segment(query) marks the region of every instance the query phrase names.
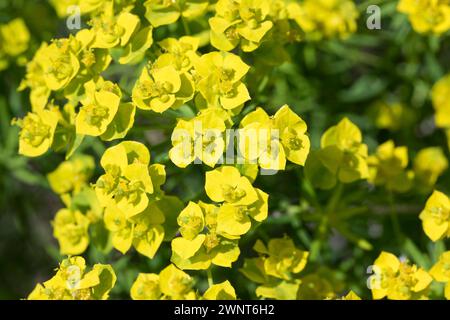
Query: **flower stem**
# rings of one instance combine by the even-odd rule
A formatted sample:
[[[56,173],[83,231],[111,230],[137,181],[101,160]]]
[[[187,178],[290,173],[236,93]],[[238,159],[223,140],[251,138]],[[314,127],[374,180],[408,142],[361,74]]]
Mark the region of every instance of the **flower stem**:
[[[211,268],[209,268],[205,271],[207,272],[208,285],[209,287],[213,286],[214,282],[213,284],[213,278]]]

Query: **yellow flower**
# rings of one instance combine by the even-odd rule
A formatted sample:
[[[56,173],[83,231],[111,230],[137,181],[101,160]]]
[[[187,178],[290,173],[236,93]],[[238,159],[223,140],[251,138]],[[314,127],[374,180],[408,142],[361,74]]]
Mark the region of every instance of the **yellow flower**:
[[[212,45],[219,50],[229,51],[233,49],[240,43],[242,50],[248,52],[253,51],[258,48],[264,37],[272,27],[273,23],[267,19],[270,9],[270,1],[260,0],[219,0],[216,4],[215,8],[216,12],[215,16],[209,19],[211,30],[210,36]]]
[[[240,252],[236,237],[230,237],[219,234],[217,229],[218,223],[218,214],[219,208],[214,205],[201,202],[197,204],[191,202],[181,213],[177,221],[180,227],[180,232],[182,236],[172,239],[172,254],[171,261],[179,268],[185,270],[199,270],[208,269],[212,264],[224,267],[231,267],[232,263],[238,259]]]
[[[414,117],[414,113],[408,108],[404,105],[400,103],[388,103],[384,101],[379,101],[370,108],[369,113],[370,117],[374,119],[375,126],[380,129],[385,129],[393,131],[397,131],[411,124]]]
[[[240,57],[231,53],[223,52],[210,52],[196,59],[194,63],[197,90],[201,93],[201,98],[205,100],[204,106],[216,108],[221,107],[227,110],[240,110],[244,103],[250,99],[248,91],[242,79],[249,70],[249,66],[242,61]]]
[[[149,201],[149,197],[155,190],[149,170],[150,154],[147,148],[141,143],[130,141],[126,141],[106,150],[101,159],[101,165],[105,169],[106,173],[99,178],[95,186],[95,191],[100,202],[104,207],[115,206],[120,210],[126,213],[129,218],[142,212],[147,208]]]
[[[414,30],[420,33],[428,33],[441,34],[450,29],[450,4],[445,0],[401,0],[397,7],[397,11],[407,14]]]
[[[197,57],[196,52],[199,46],[199,39],[194,37],[184,36],[178,39],[172,38],[167,38],[163,40],[158,43],[161,48],[163,52],[158,58],[155,63],[158,67],[162,64],[169,65],[173,65],[178,72],[187,72],[191,70],[193,66],[193,62]]]
[[[445,76],[433,85],[431,96],[434,108],[436,113],[435,118],[436,126],[442,128],[450,128],[450,74]]]
[[[445,296],[447,300],[450,300],[450,251],[449,251],[442,253],[437,263],[431,268],[430,273],[433,278],[437,281],[446,283],[445,290]]]
[[[192,20],[202,15],[207,9],[209,4],[209,0],[175,0],[171,1],[163,0],[148,0],[143,3],[146,9],[145,16],[155,28],[157,27],[174,23],[181,17],[188,20]]]
[[[160,272],[159,276],[160,282],[160,287],[161,291],[168,299],[177,300],[194,300],[196,297],[195,293],[192,288],[195,281],[186,273],[177,268],[171,264]]]
[[[42,284],[38,284],[28,297],[29,300],[103,300],[108,299],[110,290],[114,287],[116,280],[116,276],[113,269],[110,265],[97,264],[93,266],[92,270],[87,273],[86,268],[85,261],[82,257],[74,256],[62,261],[54,277]]]
[[[254,250],[261,254],[263,256],[264,264],[264,269],[266,274],[274,277],[286,280],[291,280],[293,275],[300,273],[305,268],[309,254],[309,252],[297,249],[291,238],[285,237],[283,238],[271,239],[266,247],[262,241],[258,240],[254,246]]]
[[[8,23],[0,26],[0,39],[1,47],[0,51],[11,57],[15,57],[25,52],[28,48],[30,39],[30,35],[25,23],[22,18],[16,18]]]
[[[223,109],[208,108],[200,112],[199,115],[187,121],[182,119],[178,120],[177,124],[173,131],[171,138],[173,146],[169,152],[169,156],[172,162],[180,168],[184,168],[197,159],[209,166],[213,167],[220,161],[225,149],[225,144],[224,133],[231,120]]]
[[[127,214],[114,206],[109,206],[105,209],[104,220],[106,228],[112,233],[112,245],[124,255],[132,246],[140,253],[152,259],[159,248],[164,238],[164,229],[162,225],[165,221],[164,213],[157,208],[153,201],[144,211],[127,219]]]
[[[392,300],[403,300],[423,298],[425,291],[432,282],[431,276],[424,270],[414,265],[409,264],[407,261],[401,261],[393,254],[386,252],[382,252],[375,262],[373,267],[374,275],[371,276],[370,281],[371,288],[374,299],[381,299],[385,297]]]
[[[207,289],[208,290],[204,293],[203,298],[207,300],[236,300],[236,294],[234,289],[229,281],[228,280],[221,283],[213,285]]]
[[[388,190],[400,192],[407,192],[411,187],[414,174],[413,172],[406,169],[408,165],[408,151],[407,147],[395,147],[394,141],[390,140],[379,146],[375,155],[369,157],[368,161],[370,168],[370,174],[369,181],[377,185],[385,185]]]
[[[21,129],[19,135],[19,153],[29,157],[35,157],[45,154],[52,144],[58,122],[59,114],[52,106],[50,110],[43,109],[37,110],[33,113],[29,113],[22,119],[13,121],[13,124],[17,124]]]
[[[325,38],[347,38],[357,30],[357,19],[359,15],[358,10],[354,2],[350,0],[306,0],[301,3],[291,2],[288,6],[288,10],[290,18],[294,19],[306,35],[307,39],[318,40]]]
[[[77,155],[71,159],[63,162],[52,172],[46,176],[53,191],[60,195],[72,192],[76,193],[80,191],[83,187],[87,185],[93,173],[95,166],[94,160],[91,156],[83,155]]]
[[[448,166],[448,161],[443,151],[440,147],[429,147],[419,151],[414,160],[414,169],[415,177],[418,182],[419,189],[426,191],[432,189],[435,185],[439,177],[447,170]]]
[[[141,74],[133,89],[132,96],[133,102],[140,108],[144,110],[152,110],[156,112],[161,113],[170,108],[176,108],[193,98],[194,89],[194,85],[190,75],[186,73],[179,73],[171,64],[160,67],[154,66],[147,66],[143,69]]]
[[[433,241],[437,241],[437,240],[450,237],[450,201],[448,197],[443,193],[435,190],[428,200],[424,209],[420,214],[420,218],[422,221],[423,228],[426,235]]]
[[[52,224],[55,238],[58,240],[60,247],[60,254],[77,255],[84,252],[89,244],[89,237],[88,230],[90,222],[88,218],[78,211],[73,211],[66,209],[61,209],[56,215]]]
[[[98,87],[92,80],[84,85],[86,92],[86,98],[82,100],[82,106],[80,109],[75,121],[77,134],[95,136],[99,136],[103,134],[107,131],[108,127],[113,121],[119,109],[121,94],[120,88],[111,82],[107,81],[100,81]]]
[[[235,167],[227,166],[222,166],[222,167],[206,173],[205,189],[208,196],[213,201],[218,203],[225,202],[229,204],[246,206],[251,205],[258,201],[258,194],[251,184],[248,178],[242,176]]]
[[[134,300],[156,300],[160,299],[162,294],[160,288],[159,279],[159,275],[155,274],[148,274],[140,273],[135,281],[132,286],[130,292],[131,298]]]
[[[362,141],[362,135],[360,129],[348,119],[344,118],[339,124],[330,128],[322,135],[321,142],[321,149],[310,154],[306,163],[306,175],[315,186],[325,189],[329,189],[335,186],[337,181],[345,183],[350,183],[362,179],[366,179],[370,176],[367,162],[368,152],[368,148]]]

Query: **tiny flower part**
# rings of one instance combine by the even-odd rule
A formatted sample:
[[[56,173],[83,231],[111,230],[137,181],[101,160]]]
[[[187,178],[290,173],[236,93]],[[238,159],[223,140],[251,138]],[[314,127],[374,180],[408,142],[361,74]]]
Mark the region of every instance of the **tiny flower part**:
[[[178,224],[180,227],[180,232],[183,237],[188,240],[193,240],[201,232],[202,232],[205,226],[204,218],[202,210],[198,204],[191,202],[189,202],[188,206],[181,212],[177,219]]]
[[[206,178],[205,189],[209,198],[215,202],[225,202],[229,204],[247,206],[255,203],[258,199],[258,194],[251,184],[248,178],[242,176],[235,167],[227,166],[222,166],[222,167],[206,173]]]
[[[375,155],[369,157],[368,161],[370,168],[370,175],[369,180],[376,185],[385,185],[388,190],[400,192],[406,192],[412,187],[413,172],[406,169],[408,165],[408,152],[407,147],[396,147],[393,141],[391,140],[379,146]]]
[[[274,24],[271,21],[267,20],[270,9],[270,2],[262,0],[219,0],[216,5],[216,15],[208,20],[211,28],[211,43],[215,48],[225,51],[233,50],[240,42],[242,50],[248,52],[253,51],[258,48],[264,37]]]
[[[392,300],[402,300],[417,299],[424,296],[424,292],[432,282],[431,276],[424,270],[414,265],[409,264],[407,260],[401,261],[393,254],[386,252],[382,252],[379,257],[375,260],[373,270],[375,274],[370,279],[370,283],[373,296],[373,299],[382,299],[385,297]]]
[[[172,38],[167,38],[162,41],[158,43],[161,48],[163,52],[158,58],[155,64],[157,65],[162,64],[169,65],[173,65],[178,72],[187,72],[191,70],[193,66],[193,61],[198,58],[196,52],[199,46],[199,39],[194,37],[184,36],[178,39]]]
[[[419,217],[422,221],[422,225],[425,233],[432,241],[436,241],[441,239],[450,237],[450,201],[448,197],[443,193],[435,190],[428,200],[426,204],[425,209],[421,212]]]
[[[104,300],[108,299],[110,290],[114,287],[116,280],[116,276],[111,266],[109,265],[98,264],[94,265],[91,271],[87,272],[85,261],[81,256],[74,256],[62,261],[54,277],[42,284],[38,284],[28,297],[29,300]]]
[[[412,124],[414,118],[414,114],[411,109],[404,105],[400,103],[388,103],[384,101],[380,101],[371,106],[369,113],[369,116],[374,119],[374,122],[377,128],[382,129],[386,129],[394,132],[399,130]]]
[[[94,159],[90,156],[84,155],[76,155],[71,159],[63,162],[52,172],[46,176],[53,191],[60,195],[72,192],[77,193],[85,186],[88,184],[90,179],[93,174],[95,167]]]
[[[27,64],[26,69],[26,74],[19,87],[19,90],[23,90],[27,87],[31,89],[30,94],[30,101],[32,106],[32,110],[43,109],[47,104],[49,95],[51,91],[48,87],[45,80],[44,75],[46,71],[46,67],[44,62],[48,45],[44,42],[36,52],[32,60]]]
[[[325,155],[320,158],[326,160],[322,163],[337,176],[338,180],[344,183],[350,183],[362,179],[366,179],[369,175],[367,163],[367,158],[368,150],[366,145],[362,143],[362,134],[358,127],[345,117],[339,124],[328,129],[323,135],[321,139],[321,152]]]
[[[177,300],[194,300],[196,297],[195,293],[192,288],[195,281],[186,273],[177,268],[171,264],[160,272],[159,276],[160,282],[160,287],[161,291],[168,299]]]
[[[106,150],[101,160],[101,164],[106,173],[99,178],[95,186],[95,190],[98,198],[102,206],[106,207],[111,206],[117,206],[118,209],[126,213],[128,218],[142,212],[147,208],[149,201],[149,195],[154,194],[154,188],[148,167],[150,160],[150,155],[148,149],[141,143],[130,141],[126,141]]]
[[[251,218],[258,222],[262,222],[267,218],[268,210],[268,195],[261,190],[254,188],[258,195],[259,200],[250,206],[238,206],[225,203],[220,208],[217,215],[217,233],[229,239],[234,239],[248,232],[252,225],[250,217]]]
[[[202,15],[207,9],[209,4],[209,0],[175,0],[171,1],[163,0],[147,0],[144,4],[146,11],[145,16],[154,27],[157,27],[174,23],[181,17],[190,20],[194,19]]]
[[[266,274],[274,277],[286,280],[290,280],[294,274],[300,273],[305,268],[309,254],[309,252],[303,251],[296,248],[291,238],[285,237],[284,238],[272,239],[269,242],[267,247],[259,240],[255,243],[254,250],[261,254],[263,256],[264,264],[264,269]]]
[[[448,166],[448,161],[443,151],[440,147],[429,147],[419,151],[414,160],[414,171],[415,177],[421,190],[428,190],[432,189],[435,185],[439,177],[447,170]]]
[[[229,120],[228,115],[221,109],[208,108],[200,112],[198,116],[188,121],[180,119],[173,131],[171,138],[173,147],[169,152],[169,156],[173,163],[183,169],[197,159],[209,166],[214,167],[220,160],[225,150],[225,141],[224,136]]]
[[[108,80],[102,83],[99,88],[96,88],[94,82],[92,81],[85,84],[85,88],[87,97],[82,102],[82,106],[80,109],[75,121],[77,134],[95,136],[100,136],[106,132],[109,124],[113,121],[118,111],[121,97],[121,93],[119,87]]]
[[[0,26],[0,35],[1,51],[8,56],[15,57],[23,53],[28,49],[30,38],[30,34],[26,25],[24,21],[20,18],[16,18],[8,23]]]
[[[214,205],[200,202],[198,204],[190,203],[180,215],[182,218],[178,220],[182,237],[178,237],[172,240],[172,254],[171,261],[178,267],[183,270],[206,270],[212,264],[224,267],[231,267],[232,263],[238,259],[240,252],[236,237],[229,237],[225,238],[224,235],[219,234],[217,228],[218,223],[217,219],[219,208]],[[187,213],[192,210],[196,210],[191,213],[195,217],[188,222],[193,221],[192,226],[200,225],[204,225],[201,230],[201,234],[196,232],[201,228],[196,228],[195,232],[186,234],[186,227],[185,218]],[[198,217],[200,207],[203,218]]]
[[[292,162],[303,166],[309,153],[310,147],[310,141],[308,136],[306,135],[307,127],[306,123],[296,114],[292,111],[288,105],[284,105],[276,113],[273,120],[276,128],[278,128],[280,137],[287,159]]]
[[[437,281],[446,283],[445,290],[445,298],[450,301],[450,251],[446,252],[442,253],[437,263],[431,268],[430,273],[433,278]]]
[[[442,128],[450,128],[450,74],[445,76],[441,79],[434,85],[432,89],[431,96],[434,108],[436,113],[435,118],[436,126]]]
[[[162,294],[160,288],[159,279],[159,275],[155,274],[148,274],[140,273],[135,281],[132,286],[130,292],[131,298],[134,300],[156,300],[161,299]]]
[[[251,100],[246,86],[241,80],[249,70],[249,66],[242,61],[240,57],[231,53],[223,52],[212,52],[203,55],[194,62],[195,73],[197,80],[197,88],[203,98],[206,102],[208,107],[216,108],[221,107],[227,110],[232,110],[240,108],[246,101]]]
[[[46,85],[50,90],[57,91],[66,87],[76,76],[80,68],[80,62],[74,49],[78,45],[77,40],[73,37],[66,39],[59,39],[55,40],[49,45],[42,48],[43,51],[41,56],[42,60],[41,64],[45,70],[43,75]]]
[[[397,6],[397,10],[407,15],[414,30],[419,33],[433,33],[438,35],[450,30],[450,6],[448,2],[444,0],[422,0],[418,1],[412,0],[401,0]]]
[[[288,6],[289,17],[293,19],[306,34],[306,39],[319,40],[323,38],[347,38],[357,30],[357,19],[359,15],[358,10],[354,2],[350,0],[306,0],[301,3],[292,2]]]
[[[21,129],[19,135],[19,154],[30,157],[37,157],[44,154],[52,145],[59,116],[58,112],[53,108],[49,110],[40,109],[29,113],[22,119],[13,121],[13,124],[17,124]]]
[[[129,43],[130,39],[139,27],[140,23],[139,17],[128,12],[124,12],[115,17],[114,15],[112,6],[108,6],[110,7],[100,15],[93,18],[90,22],[92,32],[95,34],[95,40],[92,46],[94,48],[102,48],[109,49],[117,46],[121,46],[123,47]]]
[[[234,289],[229,281],[228,280],[221,283],[213,285],[207,289],[208,290],[204,293],[203,298],[207,300],[236,300],[236,294]]]
[[[104,220],[106,228],[112,233],[112,245],[124,255],[132,246],[140,253],[152,259],[159,248],[164,238],[164,229],[162,225],[165,221],[164,214],[156,208],[154,203],[150,203],[148,207],[141,213],[130,218],[127,218],[127,215],[116,207],[110,206],[105,209]]]
[[[143,69],[141,74],[133,89],[132,98],[134,103],[141,109],[146,110],[150,110],[161,113],[170,108],[176,108],[192,98],[193,94],[193,84],[190,76],[186,73],[180,73],[171,65],[156,67],[147,66]]]
[[[52,225],[53,225],[54,237],[58,240],[60,247],[60,253],[66,255],[77,255],[84,252],[89,244],[89,239],[88,230],[90,222],[88,218],[78,211],[73,211],[66,209],[61,209],[56,215]]]

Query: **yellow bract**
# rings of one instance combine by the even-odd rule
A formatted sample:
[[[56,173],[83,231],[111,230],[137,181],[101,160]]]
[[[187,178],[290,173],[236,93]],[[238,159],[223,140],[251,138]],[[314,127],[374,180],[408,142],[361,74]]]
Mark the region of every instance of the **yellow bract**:
[[[450,6],[447,0],[400,0],[397,10],[408,15],[411,25],[416,32],[423,33],[428,33],[441,34],[450,29]]]
[[[413,172],[406,169],[408,165],[408,151],[406,147],[395,147],[394,141],[388,141],[378,147],[376,154],[370,157],[368,161],[370,168],[370,174],[369,181],[377,185],[384,185],[389,190],[399,192],[406,192],[411,188],[414,175]]]
[[[61,209],[56,215],[54,221],[53,220],[54,237],[58,240],[61,254],[68,255],[76,255],[84,252],[89,244],[89,238],[88,229],[90,220],[79,211],[73,211],[66,209]]]
[[[29,46],[30,34],[24,20],[17,18],[6,24],[0,25],[0,71],[7,68],[9,64],[9,59],[15,58],[20,64],[20,60],[18,56],[26,52]]]
[[[450,251],[449,251],[442,253],[437,262],[431,269],[430,272],[431,276],[437,281],[446,283],[445,288],[445,296],[447,300],[450,300]]]
[[[425,298],[426,296],[426,290],[429,286],[432,280],[431,276],[424,270],[403,260],[399,260],[395,255],[387,252],[382,252],[374,263],[373,269],[374,275],[371,276],[370,280],[370,284],[374,300],[375,299],[381,299],[385,297],[392,300],[403,300]]]
[[[54,277],[42,284],[38,284],[28,297],[29,300],[103,300],[108,299],[109,291],[114,287],[116,280],[116,276],[111,266],[109,265],[98,264],[94,265],[91,271],[87,272],[84,258],[78,256],[74,256],[62,261]]]
[[[443,193],[435,190],[428,200],[424,209],[421,213],[420,216],[425,234],[433,241],[436,241],[443,238],[450,237],[450,201],[448,197]]]
[[[228,280],[221,283],[210,286],[203,296],[205,300],[236,300],[236,294],[234,289],[229,281]]]
[[[445,76],[435,83],[433,87],[431,92],[431,96],[434,108],[436,112],[435,117],[435,121],[437,126],[441,128],[450,128],[450,74]]]

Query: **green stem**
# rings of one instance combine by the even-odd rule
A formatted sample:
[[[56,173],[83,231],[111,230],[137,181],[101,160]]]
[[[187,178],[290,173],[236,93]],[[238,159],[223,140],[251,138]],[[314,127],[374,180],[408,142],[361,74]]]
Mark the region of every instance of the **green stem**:
[[[213,284],[213,278],[211,268],[209,268],[206,270],[207,274],[208,283],[209,287],[213,286],[214,282]]]
[[[186,34],[187,35],[191,35],[191,31],[187,22],[185,18],[182,17],[181,20],[183,25],[184,31]]]

